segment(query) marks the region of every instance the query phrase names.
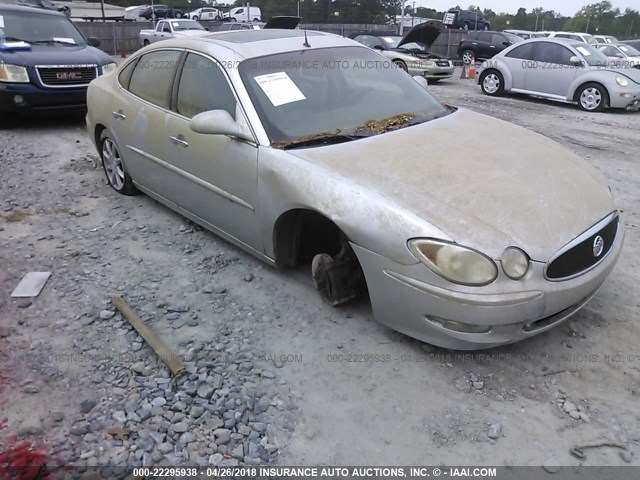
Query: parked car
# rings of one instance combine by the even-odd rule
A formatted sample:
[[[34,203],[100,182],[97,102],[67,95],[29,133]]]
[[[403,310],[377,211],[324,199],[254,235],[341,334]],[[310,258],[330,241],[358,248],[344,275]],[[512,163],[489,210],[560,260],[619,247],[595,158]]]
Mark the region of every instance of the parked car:
[[[57,3],[55,3],[50,0],[3,0],[0,3],[12,4],[24,6],[27,6],[55,11],[63,13],[67,16],[70,16],[71,12],[70,8],[68,6]]]
[[[570,103],[577,103],[582,110],[591,111],[602,111],[605,107],[635,109],[640,108],[640,70],[632,68],[620,68],[612,67],[609,60],[596,47],[583,42],[552,38],[533,39],[506,49],[481,67],[477,78],[483,92],[488,95],[495,96],[508,92],[523,93]]]
[[[144,20],[144,18],[140,16],[141,12],[145,10],[150,6],[147,5],[140,5],[134,6],[126,7],[124,17],[126,21],[135,21]]]
[[[632,40],[628,40],[620,42],[620,43],[629,45],[636,49],[640,51],[640,39],[636,39]]]
[[[370,32],[364,32],[353,36],[354,40],[378,51],[389,60],[411,75],[421,75],[432,83],[451,77],[455,66],[448,60],[428,51],[440,34],[443,27],[441,22],[425,22],[414,27],[403,37],[394,34],[390,35],[384,33]]]
[[[262,30],[218,33],[159,42],[133,54],[111,75],[92,81],[88,93],[87,129],[101,157],[108,183],[120,194],[144,193],[274,266],[310,265],[312,282],[325,302],[337,306],[368,290],[375,318],[389,327],[430,343],[456,349],[486,348],[525,339],[559,325],[590,301],[613,268],[622,248],[624,228],[605,180],[594,168],[554,141],[523,128],[482,114],[441,104],[420,83],[398,69],[383,66],[379,54],[351,40],[318,31]],[[470,153],[467,145],[483,145]]]
[[[553,38],[560,38],[573,40],[583,42],[589,44],[597,44],[598,42],[593,36],[587,33],[577,32],[553,32],[548,35],[548,37]]]
[[[640,67],[640,51],[637,50],[630,45],[622,43],[618,43],[614,44],[599,44],[595,47],[611,60],[613,60],[615,66],[625,66]]]
[[[184,16],[184,12],[182,10],[171,7],[165,5],[157,4],[156,5],[150,6],[140,12],[139,16],[148,20],[155,20],[163,18],[181,18]]]
[[[245,7],[239,7],[231,9],[231,10],[223,15],[223,21],[238,22],[259,22],[262,20],[261,15],[261,11],[259,7],[250,6],[249,8]]]
[[[615,43],[619,43],[618,39],[616,37],[608,35],[594,35],[594,37],[598,43],[607,44]]]
[[[86,108],[86,90],[90,81],[99,76],[114,71],[116,66],[110,56],[95,47],[100,44],[97,38],[86,39],[69,18],[62,13],[28,7],[0,4],[0,80],[0,112],[6,121],[6,114],[24,114],[48,111],[79,110]]]
[[[217,9],[209,7],[203,7],[194,10],[188,14],[188,18],[196,21],[201,20],[222,21],[222,12]]]
[[[464,63],[469,64],[473,58],[477,59],[487,59],[491,58],[496,54],[515,43],[524,41],[519,36],[504,32],[488,31],[480,32],[476,31],[474,32],[469,32],[468,36],[459,42],[458,49],[458,57],[462,59]]]
[[[513,34],[518,36],[525,40],[532,38],[539,38],[547,36],[544,32],[536,32],[524,30],[520,30],[508,29],[507,30],[503,30],[503,32]]]
[[[281,29],[296,29],[302,17],[292,16],[274,16],[267,22],[226,22],[221,25],[218,31],[243,30],[247,30],[270,29],[274,28]]]
[[[157,41],[165,40],[170,38],[202,35],[208,32],[201,24],[193,20],[175,19],[169,20],[162,20],[158,22],[155,29],[144,29],[139,32],[139,41],[141,46],[146,46]]]
[[[489,30],[491,27],[490,22],[486,20],[474,12],[470,11],[455,9],[451,9],[444,14],[443,21],[444,25],[448,28],[470,30]]]
[[[218,31],[225,31],[248,30],[257,30],[263,28],[266,24],[263,22],[224,22],[220,27]]]

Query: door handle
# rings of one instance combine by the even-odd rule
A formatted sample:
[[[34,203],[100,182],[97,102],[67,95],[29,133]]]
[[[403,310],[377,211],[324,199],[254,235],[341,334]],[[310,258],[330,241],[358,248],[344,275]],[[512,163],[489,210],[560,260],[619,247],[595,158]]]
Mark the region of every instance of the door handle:
[[[112,112],[113,117],[117,119],[126,119],[126,115],[121,111],[123,110],[120,110],[116,112]]]
[[[176,137],[174,136],[170,136],[171,141],[176,145],[179,145],[185,147],[185,148],[188,147],[188,142],[183,139],[185,138],[181,135],[180,135]]]

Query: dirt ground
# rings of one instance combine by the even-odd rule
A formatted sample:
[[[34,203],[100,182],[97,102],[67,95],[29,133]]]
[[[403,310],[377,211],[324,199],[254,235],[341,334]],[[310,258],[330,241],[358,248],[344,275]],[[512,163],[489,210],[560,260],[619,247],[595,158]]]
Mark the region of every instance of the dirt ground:
[[[0,378],[0,452],[10,450],[17,432],[47,455],[78,465],[185,464],[251,463],[360,465],[473,464],[504,465],[640,465],[640,330],[637,325],[640,308],[640,271],[635,252],[640,251],[638,143],[640,139],[640,112],[585,113],[572,106],[514,96],[495,99],[483,95],[473,81],[454,79],[428,87],[441,101],[516,123],[560,142],[593,164],[610,182],[626,231],[625,247],[615,270],[594,299],[569,322],[535,338],[513,345],[480,352],[453,352],[426,345],[376,324],[366,299],[334,310],[319,299],[305,271],[276,271],[214,235],[198,228],[146,196],[122,197],[108,187],[81,118],[25,122],[0,132]],[[168,388],[168,371],[114,310],[109,299],[121,294],[173,350],[188,357],[189,377]],[[31,300],[9,298],[17,282],[28,271],[52,271],[52,275],[40,296]],[[570,455],[569,448],[606,439],[624,447],[589,448],[581,461]],[[192,386],[225,386],[208,399]],[[382,361],[347,361],[366,353]],[[108,428],[125,427],[122,438]],[[148,440],[156,430],[165,436]]]

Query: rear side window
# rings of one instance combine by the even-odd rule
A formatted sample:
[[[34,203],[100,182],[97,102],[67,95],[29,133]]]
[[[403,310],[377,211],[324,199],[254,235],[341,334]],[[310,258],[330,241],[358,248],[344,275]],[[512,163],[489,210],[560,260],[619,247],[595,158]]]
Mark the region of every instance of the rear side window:
[[[170,105],[171,93],[174,78],[181,52],[173,50],[164,50],[149,53],[142,56],[137,63],[130,80],[128,89],[131,93],[160,107],[169,109]]]
[[[138,61],[133,61],[123,68],[119,74],[118,80],[121,85],[128,90],[130,81],[132,75],[135,70],[135,67]]]
[[[235,119],[236,101],[225,75],[215,62],[203,56],[190,53],[187,57],[183,67],[178,88],[177,105],[177,112],[190,118],[204,111],[217,110],[226,110]]]
[[[540,42],[534,56],[534,60],[544,63],[560,64],[569,65],[570,63],[570,59],[574,54],[567,48],[556,43],[544,42]]]
[[[493,36],[493,34],[487,33],[478,33],[477,36],[478,41],[487,42],[487,43],[492,42]]]
[[[512,50],[505,55],[507,57],[520,59],[527,60],[533,60],[535,51],[536,43],[529,43],[517,47]]]

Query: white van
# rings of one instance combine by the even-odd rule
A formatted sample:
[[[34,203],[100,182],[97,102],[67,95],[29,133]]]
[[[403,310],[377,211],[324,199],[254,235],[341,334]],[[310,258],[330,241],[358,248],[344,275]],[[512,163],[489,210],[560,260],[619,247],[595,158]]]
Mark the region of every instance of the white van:
[[[259,7],[250,6],[249,8],[245,7],[239,7],[231,9],[228,13],[225,13],[224,18],[226,21],[239,22],[256,22],[261,21],[261,11]]]

